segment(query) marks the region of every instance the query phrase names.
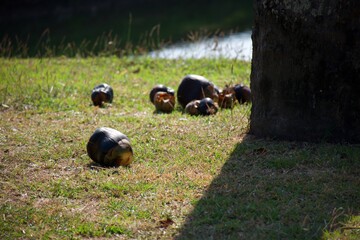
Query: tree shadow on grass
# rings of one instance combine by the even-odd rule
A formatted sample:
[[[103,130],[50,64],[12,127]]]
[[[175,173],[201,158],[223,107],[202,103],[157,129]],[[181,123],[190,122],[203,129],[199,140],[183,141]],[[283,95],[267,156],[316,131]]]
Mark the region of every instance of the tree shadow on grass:
[[[213,181],[203,196],[196,204],[193,211],[188,217],[179,234],[175,239],[318,239],[324,236],[324,231],[333,231],[340,228],[344,231],[360,231],[349,228],[342,228],[349,219],[360,214],[360,182],[359,178],[360,164],[360,148],[347,145],[315,144],[287,142],[266,141],[248,137],[235,147],[233,152],[223,167],[220,174]]]

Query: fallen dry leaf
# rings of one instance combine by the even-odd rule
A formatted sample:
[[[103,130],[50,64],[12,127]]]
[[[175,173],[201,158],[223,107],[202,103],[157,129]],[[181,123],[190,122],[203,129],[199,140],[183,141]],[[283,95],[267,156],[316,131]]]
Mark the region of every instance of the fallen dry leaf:
[[[174,221],[172,219],[168,218],[165,220],[161,220],[159,221],[160,225],[159,224],[158,228],[166,228],[174,223]]]

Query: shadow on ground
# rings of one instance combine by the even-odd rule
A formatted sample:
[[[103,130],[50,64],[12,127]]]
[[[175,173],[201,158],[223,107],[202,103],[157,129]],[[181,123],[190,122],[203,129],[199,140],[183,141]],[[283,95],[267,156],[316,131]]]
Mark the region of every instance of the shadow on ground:
[[[323,237],[324,231],[331,231],[342,229],[342,231],[360,231],[352,228],[343,228],[347,221],[353,216],[360,215],[360,183],[359,179],[360,163],[360,148],[347,145],[315,144],[258,140],[248,136],[245,140],[237,145],[228,160],[224,165],[219,176],[213,181],[204,195],[196,204],[194,210],[188,217],[179,234],[175,239],[318,239]]]

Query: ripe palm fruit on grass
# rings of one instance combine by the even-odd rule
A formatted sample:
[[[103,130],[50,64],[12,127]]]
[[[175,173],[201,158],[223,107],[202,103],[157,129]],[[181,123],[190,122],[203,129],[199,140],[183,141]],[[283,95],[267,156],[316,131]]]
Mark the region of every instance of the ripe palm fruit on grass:
[[[171,95],[175,96],[175,91],[171,88],[161,84],[158,84],[154,86],[150,92],[149,97],[150,97],[150,101],[154,104],[154,97],[157,92],[165,92]]]
[[[236,84],[234,87],[235,94],[236,98],[240,104],[247,103],[251,103],[252,101],[251,96],[251,92],[250,88],[242,84]]]
[[[87,152],[90,158],[97,163],[104,166],[111,167],[128,166],[133,160],[133,151],[128,137],[122,133],[114,129],[106,127],[102,127],[95,130],[95,131],[90,138],[87,144]]]
[[[196,116],[200,114],[200,113],[198,109],[199,103],[200,105],[200,100],[194,100],[190,102],[186,105],[185,109],[185,113],[187,113],[193,116]]]
[[[108,103],[112,103],[113,99],[113,91],[112,87],[105,83],[95,86],[94,89],[92,91],[91,98],[94,105],[95,106],[102,106],[104,102]]]
[[[159,85],[154,86],[150,92],[150,101],[154,104],[157,111],[166,112],[164,113],[169,113],[173,111],[175,106],[175,93],[173,89],[165,86],[161,84],[157,84]]]
[[[177,95],[178,103],[185,109],[186,105],[190,102],[194,100],[200,100],[207,97],[213,99],[216,103],[218,100],[218,95],[216,86],[211,82],[209,80],[202,76],[192,74],[185,76],[182,80],[177,91]]]
[[[164,113],[169,113],[173,111],[175,106],[175,96],[165,92],[157,92],[154,97],[154,104],[157,111],[166,112]]]
[[[200,102],[198,108],[200,115],[213,115],[217,113],[218,109],[217,103],[216,103],[210,98],[203,98]]]
[[[232,109],[234,106],[236,102],[235,92],[234,87],[232,87],[226,86],[224,89],[219,92],[219,96],[218,103],[221,108],[228,108]]]

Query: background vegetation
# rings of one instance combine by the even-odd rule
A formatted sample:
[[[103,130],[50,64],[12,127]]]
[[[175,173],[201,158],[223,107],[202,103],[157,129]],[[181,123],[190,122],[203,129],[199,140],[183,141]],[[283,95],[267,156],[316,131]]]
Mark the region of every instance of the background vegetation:
[[[78,55],[87,56],[108,53],[120,55],[146,52],[151,49],[155,49],[170,43],[186,40],[194,41],[201,37],[224,34],[252,29],[252,0],[236,1],[232,0],[194,1],[164,1],[160,0],[150,1],[141,0],[129,1],[115,1],[111,0],[97,1],[31,1],[18,0],[16,1],[5,1],[1,3],[3,11],[0,17],[0,41],[0,52],[2,56],[49,56],[60,55],[73,56]]]

